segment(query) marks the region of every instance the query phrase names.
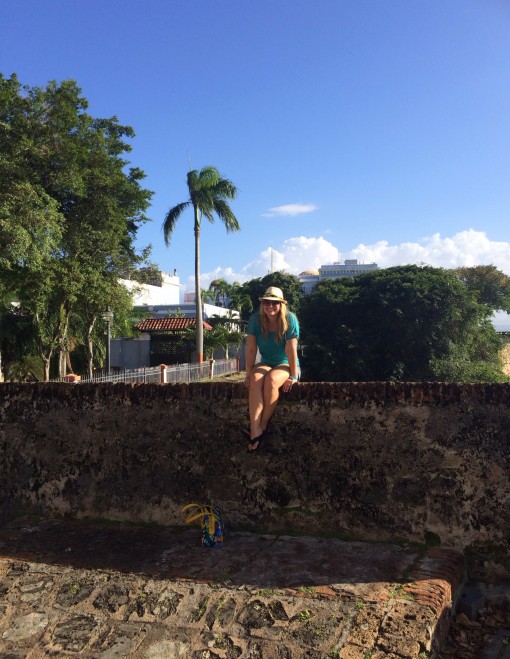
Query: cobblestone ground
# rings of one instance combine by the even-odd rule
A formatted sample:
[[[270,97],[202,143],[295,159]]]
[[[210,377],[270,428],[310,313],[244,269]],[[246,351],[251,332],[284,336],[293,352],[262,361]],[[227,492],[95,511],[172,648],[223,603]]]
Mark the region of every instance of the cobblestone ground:
[[[446,657],[476,657],[482,654],[456,654],[450,641],[467,644],[480,628],[469,624],[466,631],[463,618],[455,618],[447,641],[452,599],[460,589],[464,562],[460,553],[444,549],[420,549],[391,545],[356,543],[311,538],[230,533],[222,549],[202,549],[198,542],[198,528],[146,528],[72,521],[24,519],[0,531],[0,659],[86,657],[164,659],[168,657],[213,658],[300,658],[339,657],[343,659],[424,658],[450,644]],[[507,619],[487,616],[484,623],[493,625],[485,642],[492,642]]]

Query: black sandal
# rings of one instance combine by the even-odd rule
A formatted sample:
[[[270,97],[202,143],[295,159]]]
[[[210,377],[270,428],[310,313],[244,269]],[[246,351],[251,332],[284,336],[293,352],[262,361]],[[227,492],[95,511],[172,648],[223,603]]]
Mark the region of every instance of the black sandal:
[[[247,453],[251,453],[255,452],[259,450],[264,439],[266,438],[267,434],[267,430],[264,430],[260,435],[255,438],[251,439],[250,440],[250,445],[251,445],[257,442],[257,446],[254,448],[248,448]]]

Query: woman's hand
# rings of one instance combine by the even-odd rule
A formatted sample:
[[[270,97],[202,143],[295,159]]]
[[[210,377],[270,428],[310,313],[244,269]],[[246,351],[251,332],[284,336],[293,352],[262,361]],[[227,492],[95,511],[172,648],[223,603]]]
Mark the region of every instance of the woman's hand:
[[[291,389],[293,385],[297,380],[289,376],[287,380],[284,383],[282,387],[283,392],[287,392]]]
[[[244,384],[247,389],[251,388],[250,387],[250,376],[248,373],[245,377]]]

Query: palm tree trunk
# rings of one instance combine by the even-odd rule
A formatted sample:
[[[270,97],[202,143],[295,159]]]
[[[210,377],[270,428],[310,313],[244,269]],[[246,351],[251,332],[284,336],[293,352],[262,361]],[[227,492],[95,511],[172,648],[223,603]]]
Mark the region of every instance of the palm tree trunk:
[[[194,206],[195,218],[195,224],[194,228],[195,238],[195,292],[196,314],[196,358],[198,363],[202,363],[203,359],[203,330],[202,307],[200,280],[200,220],[198,207]]]

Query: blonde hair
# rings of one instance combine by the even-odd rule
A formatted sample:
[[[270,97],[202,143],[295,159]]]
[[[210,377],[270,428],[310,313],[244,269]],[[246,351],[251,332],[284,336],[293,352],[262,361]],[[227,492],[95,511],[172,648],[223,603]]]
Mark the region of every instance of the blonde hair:
[[[280,302],[280,307],[278,319],[278,327],[275,336],[275,341],[280,342],[283,340],[288,328],[288,311],[286,302]],[[259,310],[259,316],[262,333],[264,339],[267,339],[269,331],[268,321],[263,311],[263,303],[261,303]]]

